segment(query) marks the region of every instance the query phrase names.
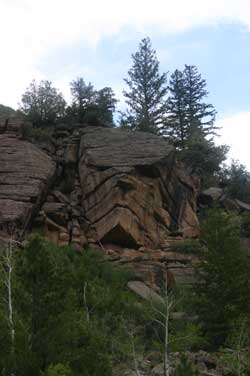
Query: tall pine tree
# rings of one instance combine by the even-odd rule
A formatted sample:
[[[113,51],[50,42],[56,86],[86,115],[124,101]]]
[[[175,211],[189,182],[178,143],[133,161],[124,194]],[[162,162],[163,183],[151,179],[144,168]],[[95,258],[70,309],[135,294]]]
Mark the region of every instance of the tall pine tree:
[[[206,87],[206,82],[198,71],[197,67],[190,65],[185,65],[185,69],[182,71],[177,70],[172,74],[169,86],[170,95],[167,102],[167,111],[168,113],[165,124],[163,128],[163,133],[171,138],[180,148],[184,149],[189,141],[196,137],[197,133],[204,134],[204,137],[214,135],[217,128],[214,126],[216,111],[212,104],[208,104],[204,101],[208,94]]]
[[[114,119],[113,115],[114,113],[117,100],[115,99],[115,95],[113,91],[110,87],[105,87],[100,90],[95,90],[91,83],[86,84],[83,78],[78,78],[71,82],[72,105],[68,107],[67,111],[68,115],[74,121],[78,121],[81,123],[86,123],[90,125],[113,127],[114,125]]]
[[[76,78],[78,79],[72,81],[70,84],[71,92],[73,101],[72,102],[72,111],[76,113],[76,116],[80,122],[83,121],[86,109],[88,106],[93,104],[95,95],[94,88],[92,84],[90,83],[86,84],[83,78]]]
[[[149,38],[145,38],[140,42],[138,51],[132,55],[132,59],[133,63],[131,68],[128,72],[128,77],[124,80],[128,86],[128,90],[123,92],[128,106],[128,110],[126,117],[129,127],[133,130],[145,131],[153,133],[158,133],[159,128],[162,124],[166,109],[166,101],[167,87],[166,82],[167,78],[165,73],[161,74],[159,71],[159,62],[157,58],[155,50],[152,49],[152,45]]]
[[[198,269],[196,288],[197,306],[198,315],[207,340],[214,346],[219,346],[223,344],[236,320],[241,316],[248,315],[250,311],[250,283],[249,279],[250,267],[250,258],[248,253],[242,247],[240,237],[240,230],[238,218],[219,209],[213,209],[206,214],[206,218],[202,226],[202,241],[205,246],[201,255],[203,260]]]
[[[186,117],[189,129],[189,135],[192,136],[193,132],[196,132],[197,127],[203,130],[206,135],[215,135],[216,126],[214,126],[216,111],[213,105],[205,103],[204,99],[208,96],[208,92],[206,89],[207,84],[205,79],[202,79],[201,75],[198,71],[196,66],[189,65],[185,65],[185,68],[183,72],[184,77],[185,91]]]
[[[168,113],[166,126],[163,128],[165,129],[164,133],[172,139],[176,145],[184,148],[185,142],[187,138],[188,129],[186,119],[185,84],[183,72],[176,70],[171,76],[169,84],[169,89],[170,95],[167,101],[167,109]]]

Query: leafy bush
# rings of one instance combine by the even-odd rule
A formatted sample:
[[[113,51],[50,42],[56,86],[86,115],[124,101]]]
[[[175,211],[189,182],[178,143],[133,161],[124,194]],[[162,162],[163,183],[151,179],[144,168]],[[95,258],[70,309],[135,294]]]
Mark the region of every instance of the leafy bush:
[[[202,228],[202,239],[206,246],[203,252],[203,256],[204,262],[200,264],[197,275],[196,294],[197,299],[196,303],[200,321],[207,339],[215,348],[224,343],[232,326],[232,321],[238,318],[243,314],[247,314],[250,310],[250,283],[249,279],[250,267],[250,258],[241,246],[239,220],[233,216],[221,210],[212,210],[207,213],[207,218],[204,222]]]
[[[216,146],[214,142],[205,138],[203,134],[197,133],[199,134],[195,135],[188,141],[186,149],[182,150],[179,154],[179,158],[186,163],[189,169],[191,169],[191,173],[195,174],[201,177],[202,186],[204,187],[209,178],[220,171],[222,162],[226,161],[226,155],[229,149],[227,145]]]
[[[48,128],[33,128],[33,127],[30,123],[26,123],[23,130],[23,136],[28,139],[35,140],[39,142],[47,142],[51,141],[51,137],[52,131]]]
[[[250,173],[245,166],[236,161],[233,161],[230,167],[225,167],[222,173],[222,180],[225,187],[225,192],[233,198],[236,198],[245,202],[250,203]]]
[[[15,263],[13,279],[13,293],[15,324],[15,343],[11,342],[10,331],[7,327],[8,319],[6,312],[8,306],[4,303],[0,307],[0,326],[1,330],[0,345],[7,351],[2,351],[0,355],[0,374],[7,370],[18,369],[18,376],[39,376],[42,371],[44,376],[60,375],[64,373],[74,376],[111,376],[112,363],[132,358],[130,338],[127,330],[128,326],[139,336],[135,340],[143,345],[144,326],[147,319],[144,313],[143,305],[138,303],[134,294],[127,289],[127,283],[130,277],[128,272],[114,269],[106,262],[101,253],[88,250],[81,254],[75,252],[69,247],[60,248],[48,242],[37,236],[32,236],[23,251],[15,253]],[[0,283],[1,295],[6,294],[5,285]],[[0,269],[0,281],[3,276]]]
[[[39,84],[34,80],[33,80],[22,96],[20,109],[26,116],[29,121],[31,121],[34,127],[45,127],[49,126],[54,125],[64,117],[66,104],[62,94],[55,88],[53,87],[51,82],[46,80],[42,80]]]
[[[189,254],[200,255],[202,251],[202,246],[199,240],[195,239],[187,239],[182,241],[181,241],[173,246],[173,250],[180,253]]]
[[[185,355],[182,355],[179,365],[176,367],[172,374],[174,376],[198,376],[199,374],[198,372],[192,364]]]
[[[186,322],[181,320],[177,320],[177,322],[172,322],[171,324],[170,341],[170,345],[171,351],[177,352],[182,351],[196,351],[202,348],[206,345],[206,341],[202,334],[201,325],[191,322]]]
[[[244,237],[249,238],[250,236],[250,213],[246,212],[245,212],[240,215],[241,228],[241,236]]]
[[[227,368],[230,373],[230,375],[235,376],[243,375],[246,376],[250,376],[250,348],[239,351],[237,350],[225,350],[224,354],[221,357],[221,361],[224,368]]]
[[[42,373],[41,376],[73,376],[73,374],[70,368],[69,367],[62,364],[58,364],[54,366],[50,366],[47,371]]]
[[[226,342],[226,348],[223,352],[221,359],[224,366],[228,368],[232,374],[237,376],[240,375],[250,376],[250,317],[248,313],[248,315],[242,316],[242,315],[232,322],[231,330],[228,334]]]

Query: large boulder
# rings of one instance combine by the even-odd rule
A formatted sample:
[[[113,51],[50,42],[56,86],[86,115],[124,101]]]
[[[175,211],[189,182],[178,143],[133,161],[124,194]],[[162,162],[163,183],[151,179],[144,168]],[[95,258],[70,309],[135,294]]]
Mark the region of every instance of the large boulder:
[[[126,247],[137,248],[144,246],[154,248],[166,245],[167,239],[171,234],[181,233],[185,236],[196,236],[198,232],[198,221],[196,215],[196,190],[195,181],[184,173],[183,169],[178,167],[175,161],[175,150],[164,139],[148,133],[127,132],[116,129],[111,129],[88,127],[83,130],[79,153],[79,174],[83,194],[82,203],[86,218],[90,225],[87,237],[94,242],[113,243]]]
[[[59,245],[71,244],[78,251],[88,246],[101,248],[113,262],[133,269],[136,277],[157,290],[167,276],[170,287],[176,282],[185,283],[192,282],[194,265],[197,261],[194,257],[184,256],[172,252],[172,243],[188,237],[196,237],[199,232],[199,225],[196,213],[196,199],[198,188],[198,181],[186,174],[184,167],[176,162],[174,149],[163,138],[150,134],[95,127],[57,127],[46,145],[33,137],[31,142],[24,138],[23,121],[10,118],[0,121],[0,233],[8,228],[9,224],[13,224],[24,233],[29,228],[43,233],[45,237]]]
[[[5,123],[6,127],[4,133],[0,134],[0,230],[7,229],[11,223],[23,230],[29,225],[33,215],[38,210],[42,200],[46,193],[49,183],[55,172],[55,165],[51,159],[34,145],[20,138],[21,128],[21,122],[15,123],[13,120]],[[2,122],[0,122],[0,129],[4,130],[1,127]]]

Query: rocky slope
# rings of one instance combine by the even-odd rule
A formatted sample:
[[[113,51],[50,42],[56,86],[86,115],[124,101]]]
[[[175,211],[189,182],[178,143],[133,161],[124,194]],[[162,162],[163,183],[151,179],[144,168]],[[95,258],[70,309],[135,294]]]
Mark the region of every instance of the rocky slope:
[[[20,236],[30,231],[39,231],[49,239],[60,245],[71,244],[78,250],[88,246],[97,246],[104,250],[114,262],[132,266],[138,275],[155,286],[159,284],[157,280],[167,270],[172,279],[187,280],[192,277],[193,264],[197,262],[196,258],[173,252],[172,245],[187,237],[194,237],[198,235],[199,227],[196,211],[198,181],[186,174],[182,166],[175,162],[175,150],[161,138],[147,133],[130,133],[116,129],[109,129],[76,125],[70,128],[66,126],[58,127],[46,142],[39,142],[23,137],[25,123],[15,118],[1,118],[0,123],[0,225],[1,237],[7,236],[14,226]]]

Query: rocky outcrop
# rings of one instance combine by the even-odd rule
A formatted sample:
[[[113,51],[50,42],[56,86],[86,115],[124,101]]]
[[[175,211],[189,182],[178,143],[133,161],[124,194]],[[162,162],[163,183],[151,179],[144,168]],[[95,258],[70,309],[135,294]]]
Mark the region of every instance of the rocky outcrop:
[[[86,218],[94,231],[87,234],[95,242],[114,243],[124,247],[137,248],[144,246],[154,248],[166,246],[168,236],[174,233],[180,233],[184,236],[196,236],[198,232],[198,221],[195,213],[196,207],[196,188],[193,180],[185,175],[175,162],[175,153],[173,147],[167,144],[165,140],[153,135],[145,133],[131,133],[113,129],[95,128],[91,127],[83,130],[80,147],[79,173],[83,195],[82,202]]]
[[[118,266],[122,266],[128,270],[132,270],[136,278],[145,282],[156,291],[167,282],[167,286],[171,288],[176,284],[174,283],[185,285],[190,284],[194,282],[194,269],[200,261],[195,255],[186,254],[174,251],[175,247],[174,244],[179,243],[179,244],[183,241],[181,238],[169,239],[169,245],[163,249],[153,249],[142,247],[138,250],[109,246],[112,248],[106,248],[107,259]]]
[[[240,200],[230,197],[227,193],[226,194],[222,188],[215,187],[211,187],[200,193],[198,198],[199,206],[200,207],[202,208],[211,207],[215,205],[220,206],[225,209],[230,211],[234,210],[240,213],[241,212],[250,212],[250,204],[243,202]]]
[[[197,374],[201,376],[228,376],[233,375],[229,368],[225,359],[225,353],[230,352],[230,350],[227,350],[223,353],[208,353],[204,351],[193,352],[187,351],[182,353],[178,352],[170,352],[169,355],[170,371],[170,375],[179,366],[182,358],[184,357],[191,366],[193,370],[194,374]],[[144,359],[138,357],[138,371],[141,376],[160,376],[164,375],[164,365],[162,361],[162,354],[156,351],[147,354]],[[133,366],[126,370],[126,375],[131,376],[136,376],[136,372],[134,371]],[[121,374],[121,368],[119,366],[115,367],[113,372],[114,376],[117,376]]]
[[[127,132],[116,129],[108,129],[100,127],[85,127],[80,125],[70,128],[66,126],[56,128],[45,142],[22,138],[24,122],[11,118],[0,121],[0,224],[2,232],[7,224],[13,223],[22,231],[30,230],[42,232],[49,239],[60,245],[70,244],[79,250],[87,246],[98,246],[107,253],[108,257],[115,258],[117,263],[132,265],[139,274],[147,276],[154,274],[163,275],[167,265],[173,269],[175,276],[191,273],[192,261],[185,256],[181,261],[177,254],[171,253],[171,243],[187,237],[196,237],[200,231],[196,212],[196,199],[198,184],[196,179],[186,175],[185,170],[175,160],[175,150],[163,139],[152,134]],[[149,281],[149,277],[144,278]]]
[[[19,138],[21,123],[4,122],[0,120],[0,131],[5,132],[0,135],[0,231],[7,231],[8,227],[14,225],[22,231],[26,230],[31,220],[40,209],[40,206],[45,196],[52,178],[55,172],[55,165],[50,157],[32,144]]]

